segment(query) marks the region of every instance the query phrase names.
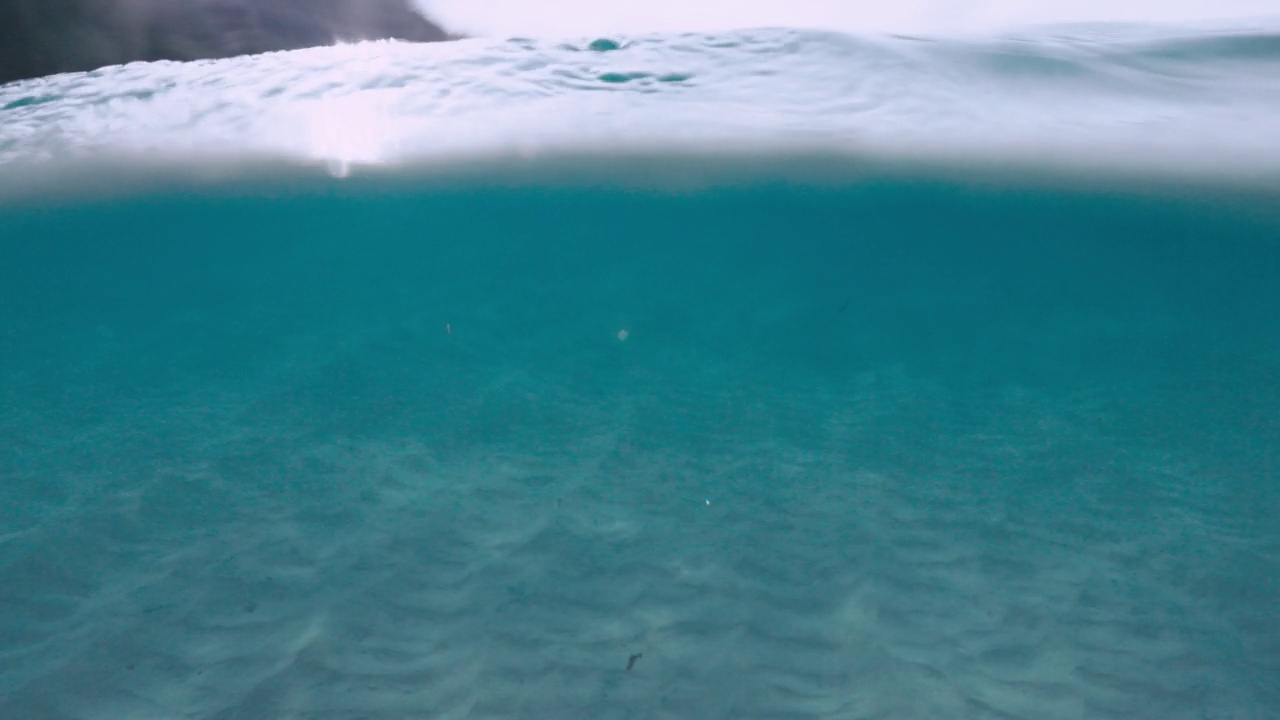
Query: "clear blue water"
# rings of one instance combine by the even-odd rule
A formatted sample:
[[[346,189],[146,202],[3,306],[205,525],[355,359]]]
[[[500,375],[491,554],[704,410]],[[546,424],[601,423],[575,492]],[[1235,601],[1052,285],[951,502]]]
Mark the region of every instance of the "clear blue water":
[[[1129,29],[991,42],[871,40],[773,30],[729,39],[647,38],[637,41],[636,79],[603,78],[631,61],[576,66],[586,42],[363,46],[182,66],[137,66],[0,87],[0,404],[0,718],[405,718],[418,717],[817,718],[1275,718],[1280,706],[1280,187],[1277,183],[1273,35],[1172,37]],[[347,98],[336,136],[287,132],[310,93]],[[879,91],[866,62],[887,73],[905,63],[936,82]],[[281,104],[236,105],[276,78]],[[1024,98],[999,83],[1029,73],[1042,94]],[[374,58],[394,97],[359,74]],[[780,78],[743,79],[774,58]],[[995,65],[973,76],[951,57]]]

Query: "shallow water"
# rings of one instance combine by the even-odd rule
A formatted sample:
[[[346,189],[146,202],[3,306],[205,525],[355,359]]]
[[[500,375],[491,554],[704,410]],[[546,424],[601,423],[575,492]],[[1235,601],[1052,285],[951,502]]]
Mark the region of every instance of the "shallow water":
[[[573,158],[542,148],[513,158],[368,171],[365,158],[302,151],[265,174],[188,158],[145,169],[75,138],[93,103],[52,101],[43,123],[3,125],[0,173],[0,299],[0,718],[670,717],[675,718],[1273,718],[1280,710],[1280,483],[1280,200],[1264,134],[1249,165],[1215,156],[1176,175],[1008,165],[999,153],[973,164],[841,155],[761,150],[739,134],[732,153],[628,153],[584,141]],[[119,73],[208,72],[315,57],[305,53],[198,66],[140,66]],[[155,144],[176,143],[156,95]],[[1101,116],[1073,138],[1115,139]],[[125,126],[148,105],[125,105]],[[1236,106],[1240,126],[1260,119]]]

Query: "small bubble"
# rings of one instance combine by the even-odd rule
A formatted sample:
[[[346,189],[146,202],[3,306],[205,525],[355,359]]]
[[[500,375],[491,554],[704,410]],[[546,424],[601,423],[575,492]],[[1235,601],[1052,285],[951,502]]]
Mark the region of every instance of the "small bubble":
[[[626,329],[622,329],[617,332],[617,337],[619,341],[625,341],[628,339],[630,332]]]

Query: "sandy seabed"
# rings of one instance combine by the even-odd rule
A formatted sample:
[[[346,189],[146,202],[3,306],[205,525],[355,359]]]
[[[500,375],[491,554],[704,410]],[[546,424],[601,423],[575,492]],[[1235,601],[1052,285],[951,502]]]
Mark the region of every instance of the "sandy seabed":
[[[0,556],[0,717],[33,719],[316,718],[1274,718],[1280,638],[1274,612],[1280,542],[1264,489],[1251,502],[1246,483],[1190,448],[1129,441],[1112,422],[1115,392],[1064,399],[1011,387],[951,387],[890,366],[838,378],[757,373],[749,359],[652,374],[653,363],[626,360],[647,338],[603,328],[595,359],[627,382],[597,383],[584,372],[536,373],[517,360],[458,359],[448,382],[406,371],[406,358],[466,340],[465,329],[379,335],[315,361],[237,376],[201,375],[206,384],[124,398],[111,395],[109,363],[84,361],[63,399],[29,400],[9,414]],[[32,398],[48,397],[37,376],[14,374]]]

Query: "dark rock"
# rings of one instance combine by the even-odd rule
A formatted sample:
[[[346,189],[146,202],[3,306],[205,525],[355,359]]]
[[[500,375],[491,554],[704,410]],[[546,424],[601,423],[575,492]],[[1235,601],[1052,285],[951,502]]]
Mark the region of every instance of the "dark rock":
[[[337,42],[392,38],[411,41],[437,41],[450,38],[443,30],[414,11],[405,0],[0,0],[0,83],[62,72],[86,70],[138,60],[195,60],[326,45]]]

